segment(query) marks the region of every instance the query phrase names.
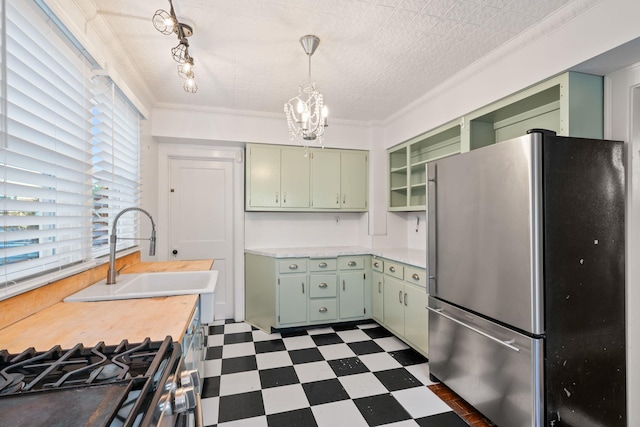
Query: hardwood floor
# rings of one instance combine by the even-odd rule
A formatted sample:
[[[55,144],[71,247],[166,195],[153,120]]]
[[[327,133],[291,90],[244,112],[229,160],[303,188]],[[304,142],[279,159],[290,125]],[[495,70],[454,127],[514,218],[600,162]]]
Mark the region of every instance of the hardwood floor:
[[[464,420],[472,427],[496,427],[492,423],[465,401],[443,384],[439,383],[440,384],[428,385],[428,388],[438,396],[443,401],[452,408],[454,412]]]

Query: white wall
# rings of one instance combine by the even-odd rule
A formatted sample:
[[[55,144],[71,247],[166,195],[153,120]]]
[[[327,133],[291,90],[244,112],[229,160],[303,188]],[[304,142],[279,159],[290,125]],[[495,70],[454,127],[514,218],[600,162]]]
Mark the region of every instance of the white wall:
[[[595,5],[544,36],[536,36],[539,31],[554,23],[553,17],[528,31],[458,74],[405,109],[397,113],[385,123],[385,148],[390,147],[464,115],[481,107],[569,69],[583,62],[640,36],[640,26],[637,21],[640,11],[640,0],[603,0],[589,2]],[[571,8],[577,6],[570,3],[567,7]]]
[[[606,79],[606,109],[608,117],[605,135],[608,138],[626,141],[627,152],[627,205],[626,218],[627,222],[626,249],[626,273],[627,305],[626,309],[627,323],[627,352],[628,426],[640,425],[640,407],[635,403],[640,402],[640,366],[636,363],[640,358],[640,313],[637,309],[640,305],[640,289],[637,285],[640,281],[640,264],[636,261],[640,255],[640,67],[640,63],[608,75]]]

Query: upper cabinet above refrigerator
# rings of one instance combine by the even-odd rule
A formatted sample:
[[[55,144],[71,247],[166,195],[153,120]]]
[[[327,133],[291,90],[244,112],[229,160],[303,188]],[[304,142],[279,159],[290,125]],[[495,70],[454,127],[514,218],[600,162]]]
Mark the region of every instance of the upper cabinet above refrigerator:
[[[554,131],[560,136],[566,136],[598,139],[603,137],[603,77],[573,72],[568,72],[552,78],[469,113],[462,117],[411,139],[387,150],[389,170],[389,186],[388,211],[416,211],[425,209],[425,186],[424,163],[451,155],[466,152],[523,135],[530,129],[537,128]]]

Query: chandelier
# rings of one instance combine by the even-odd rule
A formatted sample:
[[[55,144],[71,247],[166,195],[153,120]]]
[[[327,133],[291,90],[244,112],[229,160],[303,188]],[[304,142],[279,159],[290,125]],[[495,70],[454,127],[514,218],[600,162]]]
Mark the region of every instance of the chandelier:
[[[300,42],[304,50],[308,57],[308,83],[298,87],[298,95],[290,99],[284,106],[284,111],[286,115],[289,131],[290,139],[293,141],[297,139],[306,147],[315,142],[322,146],[325,129],[328,125],[327,117],[329,112],[324,104],[323,95],[315,88],[315,82],[311,82],[311,58],[320,43],[320,39],[314,35],[306,35],[300,38]]]
[[[178,68],[178,75],[185,80],[182,88],[187,92],[192,93],[196,93],[198,89],[193,70],[194,64],[194,60],[189,53],[189,43],[187,38],[193,35],[193,30],[191,26],[178,21],[173,8],[172,0],[169,0],[170,8],[169,12],[161,9],[157,10],[152,18],[153,25],[161,34],[169,35],[173,33],[177,35],[179,42],[175,47],[171,49],[172,58],[179,63]]]

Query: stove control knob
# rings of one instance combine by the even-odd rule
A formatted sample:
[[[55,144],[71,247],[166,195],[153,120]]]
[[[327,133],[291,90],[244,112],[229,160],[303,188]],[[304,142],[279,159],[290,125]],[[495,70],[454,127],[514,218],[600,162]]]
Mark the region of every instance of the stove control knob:
[[[196,392],[193,387],[182,387],[175,390],[174,401],[174,413],[182,413],[195,408],[197,404]]]
[[[182,371],[180,375],[180,380],[181,386],[186,387],[193,387],[199,393],[200,387],[200,380],[199,375],[197,370],[189,370],[187,371]]]

